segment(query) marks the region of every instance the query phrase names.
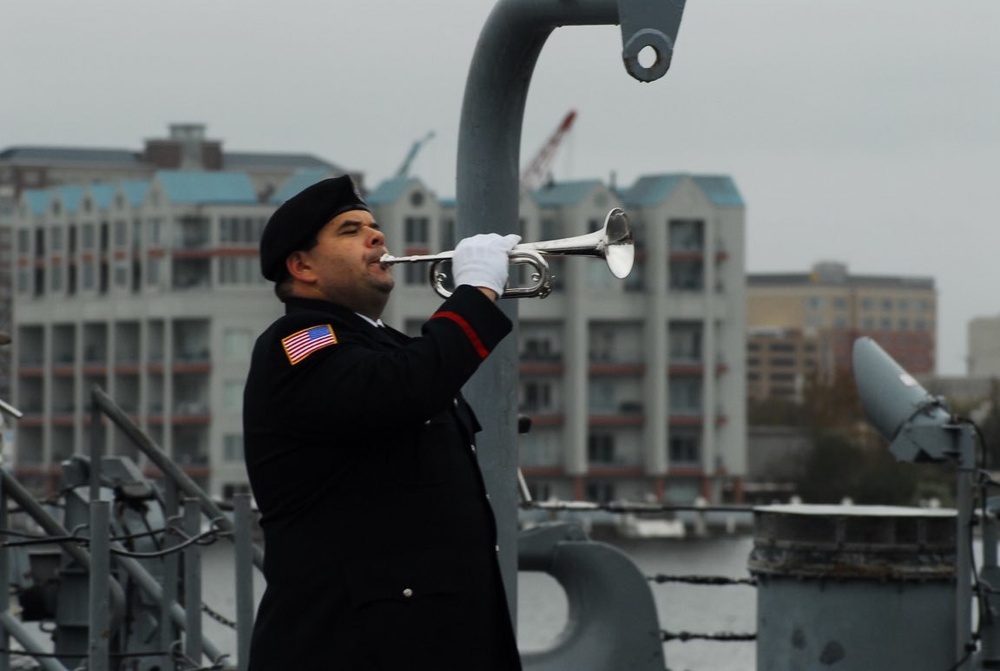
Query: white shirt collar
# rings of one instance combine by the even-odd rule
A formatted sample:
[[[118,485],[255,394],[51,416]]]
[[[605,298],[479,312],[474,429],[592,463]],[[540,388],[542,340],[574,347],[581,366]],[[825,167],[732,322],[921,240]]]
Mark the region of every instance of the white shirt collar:
[[[363,314],[359,313],[354,313],[356,314],[377,328],[381,328],[385,326],[381,319],[374,320],[367,316]]]

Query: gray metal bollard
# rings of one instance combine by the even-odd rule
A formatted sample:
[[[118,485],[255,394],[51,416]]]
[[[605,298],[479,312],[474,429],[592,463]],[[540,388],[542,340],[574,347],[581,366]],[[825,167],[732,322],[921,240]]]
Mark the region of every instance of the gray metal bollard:
[[[569,609],[568,624],[550,649],[521,655],[525,671],[664,671],[665,666],[659,621],[649,582],[627,555],[612,546],[588,540],[579,524],[553,523],[522,531],[519,537],[518,556],[520,570],[546,572],[558,581],[566,593]]]
[[[881,506],[837,506],[775,505],[755,509],[755,540],[748,567],[758,580],[757,633],[757,668],[769,670],[835,668],[839,671],[869,671],[873,669],[949,669],[955,662],[955,511]]]

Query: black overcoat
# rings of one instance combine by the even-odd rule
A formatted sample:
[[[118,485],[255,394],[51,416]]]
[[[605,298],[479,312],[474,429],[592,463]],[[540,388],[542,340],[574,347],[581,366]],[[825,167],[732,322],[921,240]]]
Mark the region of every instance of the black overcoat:
[[[422,327],[422,336],[413,339],[391,329],[378,328],[350,311],[322,300],[290,299],[285,313],[257,339],[244,398],[245,453],[250,483],[262,516],[267,586],[258,610],[250,658],[251,671],[342,669],[352,671],[405,670],[507,670],[521,668],[498,566],[494,518],[475,455],[474,436],[480,425],[458,392],[485,357],[511,329],[511,323],[494,304],[474,288],[462,286]]]

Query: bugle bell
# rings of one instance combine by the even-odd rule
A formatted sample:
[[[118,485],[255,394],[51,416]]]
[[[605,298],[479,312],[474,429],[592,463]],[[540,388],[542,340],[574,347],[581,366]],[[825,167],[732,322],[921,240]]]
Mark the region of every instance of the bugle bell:
[[[629,275],[634,262],[634,243],[632,231],[627,215],[621,208],[614,208],[608,212],[601,230],[579,236],[540,242],[518,244],[510,251],[510,264],[525,264],[533,267],[532,284],[525,287],[508,287],[504,291],[501,298],[545,297],[551,293],[553,279],[546,256],[584,256],[604,259],[615,278],[623,279]],[[445,298],[452,294],[443,285],[448,276],[439,269],[441,265],[453,257],[455,251],[447,251],[436,254],[403,256],[383,255],[380,260],[383,265],[426,262],[431,263],[429,274],[431,283],[436,293]]]

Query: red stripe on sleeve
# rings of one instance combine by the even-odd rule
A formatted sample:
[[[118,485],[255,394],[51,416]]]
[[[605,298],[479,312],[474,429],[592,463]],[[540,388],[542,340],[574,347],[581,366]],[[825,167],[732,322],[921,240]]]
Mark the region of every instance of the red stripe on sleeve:
[[[431,318],[443,318],[451,320],[460,326],[481,358],[485,359],[488,355],[489,351],[483,344],[478,335],[468,322],[461,316],[456,313],[448,311],[434,313]]]

